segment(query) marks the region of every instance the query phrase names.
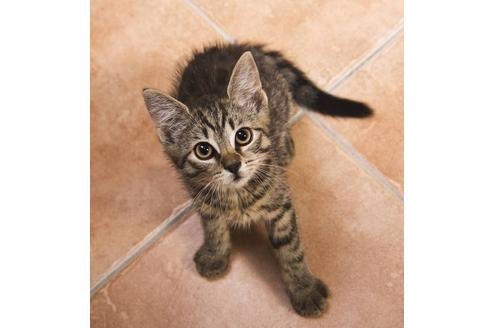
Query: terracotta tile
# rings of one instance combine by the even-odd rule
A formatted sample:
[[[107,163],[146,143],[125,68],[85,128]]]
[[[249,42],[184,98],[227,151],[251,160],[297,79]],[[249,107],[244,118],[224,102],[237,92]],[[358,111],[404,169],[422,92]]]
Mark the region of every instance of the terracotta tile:
[[[260,0],[248,1],[231,1],[195,0],[213,20],[219,24],[225,31],[239,41],[250,40],[267,44],[271,47],[283,51],[288,57],[292,59],[317,83],[325,85],[354,60],[361,56],[402,19],[403,15],[403,2],[399,0],[350,1],[340,0],[322,0],[288,1],[281,0],[265,1]]]
[[[304,319],[294,313],[284,292],[277,266],[264,235],[259,229],[236,233],[230,271],[223,277],[214,281],[206,281],[196,274],[192,258],[202,241],[201,227],[195,215],[158,243],[117,279],[94,296],[91,306],[91,327],[331,327],[403,327],[403,238],[402,205],[341,152],[332,141],[306,118],[293,127],[296,144],[296,157],[289,169],[290,183],[292,187],[308,261],[313,271],[327,282],[332,291],[329,310],[320,319]]]
[[[328,122],[332,128],[339,132],[362,154],[382,172],[397,185],[399,189],[403,191],[403,118],[403,35],[387,48],[377,57],[369,62],[352,77],[337,89],[334,93],[341,96],[357,99],[367,102],[375,111],[375,116],[366,120],[341,119],[320,116]]]
[[[143,87],[153,87],[167,90],[170,86],[177,61],[190,54],[193,49],[217,39],[216,33],[194,15],[190,8],[180,1],[156,1],[138,2],[126,0],[122,1],[92,1],[91,34],[91,284],[95,282],[98,277],[148,233],[172,213],[173,209],[188,199],[170,163],[163,154],[140,93]]]

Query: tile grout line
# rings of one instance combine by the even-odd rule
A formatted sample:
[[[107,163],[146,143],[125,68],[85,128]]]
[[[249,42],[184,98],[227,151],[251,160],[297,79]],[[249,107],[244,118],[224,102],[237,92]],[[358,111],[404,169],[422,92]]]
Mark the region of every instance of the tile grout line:
[[[328,136],[332,138],[343,151],[347,154],[366,172],[401,201],[403,202],[403,194],[397,187],[393,185],[387,177],[371,163],[367,160],[343,137],[337,133],[327,124],[321,121],[314,113],[304,110],[303,113],[298,113],[299,116],[294,119],[293,123],[297,122],[306,112],[309,118],[321,128]],[[348,67],[343,69],[341,74],[334,78],[329,87],[325,89],[330,92],[336,89],[367,63],[382,51],[402,33],[404,28],[403,24],[403,19],[401,19],[394,28],[377,42],[377,45]],[[232,43],[236,40],[226,32],[207,15],[202,8],[191,0],[183,0],[189,4],[198,15],[205,19],[207,23],[227,41]]]
[[[307,111],[307,114],[311,121],[321,128],[326,135],[333,139],[339,148],[346,154],[371,177],[402,202],[404,200],[402,192],[397,187],[392,184],[386,176],[352,147],[346,139],[342,137],[316,116],[317,114]]]
[[[375,165],[371,163],[353,147],[351,143],[333,129],[329,123],[323,120],[316,114],[312,112],[308,112],[309,118],[316,124],[330,137],[335,140],[339,147],[353,159],[357,164],[401,201],[403,202],[404,198],[402,193]],[[377,45],[356,61],[341,73],[330,85],[325,91],[330,92],[335,90],[367,63],[378,55],[383,50],[387,48],[392,42],[398,38],[403,31],[403,20],[389,33],[378,41]]]
[[[207,22],[207,24],[223,37],[226,40],[230,43],[234,43],[236,39],[226,32],[224,30],[221,26],[217,24],[214,20],[210,18],[200,6],[191,0],[184,0],[184,2],[190,6],[197,14]]]
[[[121,258],[110,267],[106,272],[101,275],[96,283],[90,288],[90,298],[111,280],[126,268],[136,259],[148,249],[168,231],[173,227],[181,223],[187,219],[191,213],[192,207],[192,201],[190,200],[175,208],[171,215],[168,217],[143,238],[140,242],[135,245],[128,251],[126,255]]]
[[[329,93],[333,91],[339,87],[350,77],[365,65],[389,45],[396,40],[398,36],[402,33],[404,28],[402,18],[396,26],[392,28],[390,32],[376,42],[375,47],[372,48],[359,58],[352,63],[346,68],[343,69],[340,74],[335,77],[330,83],[328,88],[324,89]]]

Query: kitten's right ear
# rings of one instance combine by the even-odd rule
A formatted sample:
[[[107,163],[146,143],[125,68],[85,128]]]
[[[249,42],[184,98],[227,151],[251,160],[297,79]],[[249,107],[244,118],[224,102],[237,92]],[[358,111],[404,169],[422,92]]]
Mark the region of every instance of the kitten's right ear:
[[[158,90],[146,88],[147,89],[143,89],[143,95],[146,106],[155,125],[160,131],[164,130],[167,131],[167,135],[174,139],[167,141],[171,142],[175,142],[174,137],[178,137],[187,127],[187,116],[189,111],[186,105],[175,99],[158,91]],[[160,133],[160,139],[163,141],[164,136]]]
[[[169,96],[162,93],[158,90],[147,88],[143,89],[143,95],[145,102],[147,108],[154,122],[157,127],[167,127],[169,121],[174,120],[174,118],[181,117],[188,112],[187,106],[172,97]]]

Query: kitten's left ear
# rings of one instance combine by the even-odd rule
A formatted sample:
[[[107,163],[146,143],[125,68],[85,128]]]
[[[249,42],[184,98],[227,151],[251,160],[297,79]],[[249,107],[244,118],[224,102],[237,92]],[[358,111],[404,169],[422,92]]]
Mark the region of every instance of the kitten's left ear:
[[[255,102],[260,104],[258,105],[266,105],[266,95],[262,88],[262,86],[258,70],[254,59],[250,51],[247,51],[240,57],[233,70],[227,90],[227,94],[229,98],[238,105],[243,106],[250,102]]]

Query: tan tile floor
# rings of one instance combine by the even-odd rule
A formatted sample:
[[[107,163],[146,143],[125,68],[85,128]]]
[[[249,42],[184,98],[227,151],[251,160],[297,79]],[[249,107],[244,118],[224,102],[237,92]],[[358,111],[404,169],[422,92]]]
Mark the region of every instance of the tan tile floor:
[[[163,155],[141,99],[141,87],[150,86],[168,90],[175,64],[194,49],[229,36],[237,40],[252,40],[266,43],[284,51],[322,87],[330,89],[339,78],[339,84],[334,93],[368,102],[376,110],[376,116],[367,120],[336,119],[315,115],[303,117],[293,128],[296,145],[296,156],[289,169],[289,179],[294,195],[309,264],[328,284],[332,292],[329,311],[319,319],[303,319],[294,314],[284,293],[274,260],[260,230],[237,235],[231,270],[223,279],[207,282],[196,274],[192,260],[193,253],[202,241],[198,218],[193,216],[167,233],[115,278],[95,292],[91,302],[91,324],[97,327],[401,327],[403,319],[403,206],[401,192],[403,185],[403,69],[402,2],[397,0],[363,1],[219,1],[203,0],[195,2],[174,0],[130,1],[92,0],[91,10],[91,286],[104,280],[112,266],[188,199],[171,166]],[[383,180],[393,180],[392,189]]]
[[[403,190],[403,47],[403,36],[400,36],[357,72],[338,88],[333,91],[336,95],[347,97],[353,97],[367,102],[375,111],[375,117],[371,120],[351,120],[326,117],[321,117],[332,127],[344,136],[362,154],[396,184],[399,189]]]
[[[334,77],[360,56],[401,20],[403,5],[402,1],[392,0],[345,1],[341,0],[313,0],[295,1],[277,0],[267,1],[263,0],[237,1],[197,0],[198,5],[229,34],[237,40],[251,40],[268,44],[277,49],[282,50],[300,66],[309,76],[312,80],[324,86]]]

